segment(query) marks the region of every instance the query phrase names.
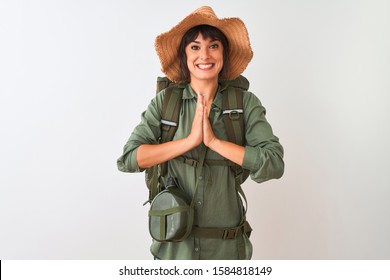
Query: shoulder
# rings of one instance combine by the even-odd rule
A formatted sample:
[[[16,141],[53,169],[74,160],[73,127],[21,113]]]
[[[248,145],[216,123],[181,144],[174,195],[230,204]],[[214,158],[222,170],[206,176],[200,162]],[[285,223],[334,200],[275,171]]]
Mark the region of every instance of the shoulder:
[[[169,103],[176,104],[177,102],[178,101],[182,99],[183,93],[183,87],[176,85],[172,85],[159,91],[156,95],[151,101],[151,105],[156,108],[160,111],[164,108],[164,103],[167,107]]]
[[[249,90],[250,84],[249,80],[245,77],[241,75],[240,76],[233,80],[229,81],[222,81],[221,85],[223,89],[224,87],[229,88],[235,88],[237,92],[238,91],[242,92],[243,94],[243,98],[244,106],[253,104],[254,105],[261,104],[260,100],[259,99],[254,93]]]
[[[248,117],[253,117],[257,115],[261,115],[266,113],[266,110],[258,96],[253,93],[254,92],[248,91],[243,91],[243,98],[244,114]]]
[[[257,95],[256,96],[253,92],[246,90],[247,91],[243,91],[243,97],[244,101],[250,102],[254,102],[257,103],[255,102],[261,103],[261,102]]]
[[[260,100],[257,95],[256,95],[252,92],[248,90],[242,90],[243,94],[243,101],[244,107],[262,106],[262,104]]]

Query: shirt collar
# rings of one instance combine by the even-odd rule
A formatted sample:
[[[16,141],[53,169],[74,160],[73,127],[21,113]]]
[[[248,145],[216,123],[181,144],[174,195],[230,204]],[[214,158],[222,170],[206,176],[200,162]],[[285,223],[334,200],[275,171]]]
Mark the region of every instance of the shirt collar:
[[[227,86],[223,83],[219,83],[219,84],[216,95],[213,101],[213,104],[217,107],[221,109],[222,109],[222,92],[226,87]],[[195,93],[189,83],[185,86],[182,97],[182,99],[188,99],[197,98]]]

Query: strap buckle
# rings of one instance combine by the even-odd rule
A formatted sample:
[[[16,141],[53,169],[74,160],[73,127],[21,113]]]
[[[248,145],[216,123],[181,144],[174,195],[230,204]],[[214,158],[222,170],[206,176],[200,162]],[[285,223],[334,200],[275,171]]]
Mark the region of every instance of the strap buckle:
[[[191,158],[187,158],[187,157],[182,156],[180,157],[183,163],[194,167],[197,167],[198,163],[198,161]]]
[[[222,239],[224,240],[231,239],[235,239],[237,236],[240,229],[241,228],[227,228],[229,229],[225,229],[223,233]]]
[[[224,109],[223,114],[227,114],[231,120],[235,120],[239,119],[239,114],[243,114],[243,109],[231,109],[229,110],[225,110]]]

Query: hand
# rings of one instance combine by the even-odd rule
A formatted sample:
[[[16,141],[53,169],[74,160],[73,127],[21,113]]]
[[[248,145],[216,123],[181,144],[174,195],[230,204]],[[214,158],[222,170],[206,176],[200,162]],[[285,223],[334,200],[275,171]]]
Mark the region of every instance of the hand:
[[[202,104],[204,104],[203,109],[203,141],[206,146],[211,148],[212,143],[217,139],[214,133],[210,124],[209,118],[209,114],[210,110],[207,108],[205,103]]]
[[[189,136],[187,137],[192,146],[195,147],[201,144],[202,143],[203,135],[203,123],[204,105],[203,96],[199,94],[198,95],[197,104],[195,114],[192,125],[191,131]]]

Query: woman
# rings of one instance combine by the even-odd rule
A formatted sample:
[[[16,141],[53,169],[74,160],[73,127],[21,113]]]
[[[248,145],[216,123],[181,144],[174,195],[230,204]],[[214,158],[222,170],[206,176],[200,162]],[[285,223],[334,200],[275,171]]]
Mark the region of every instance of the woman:
[[[124,172],[138,172],[160,163],[168,161],[168,175],[177,179],[178,184],[196,201],[194,225],[200,231],[208,228],[227,229],[226,232],[241,225],[244,217],[243,204],[237,191],[235,177],[232,170],[229,166],[204,165],[200,174],[196,174],[196,168],[174,159],[180,156],[197,160],[202,153],[206,152],[206,160],[228,160],[249,171],[252,179],[259,183],[271,179],[281,177],[284,170],[283,149],[265,117],[265,110],[256,96],[247,90],[243,94],[245,133],[245,142],[243,146],[229,141],[223,120],[222,107],[223,94],[229,85],[226,81],[234,80],[243,72],[253,56],[246,28],[243,22],[237,18],[218,19],[210,7],[201,7],[189,15],[169,31],[156,37],[156,50],[162,66],[162,70],[171,81],[185,83],[183,94],[178,128],[172,141],[160,144],[159,139],[161,135],[161,109],[165,90],[161,91],[154,99],[143,114],[141,123],[136,127],[124,148],[124,153],[118,160],[118,169]],[[209,237],[194,231],[185,241],[164,243],[153,241],[151,251],[155,258],[164,259],[250,259],[252,254],[252,246],[247,232],[243,227],[230,236]],[[195,184],[199,184],[195,192]]]

